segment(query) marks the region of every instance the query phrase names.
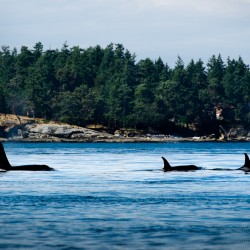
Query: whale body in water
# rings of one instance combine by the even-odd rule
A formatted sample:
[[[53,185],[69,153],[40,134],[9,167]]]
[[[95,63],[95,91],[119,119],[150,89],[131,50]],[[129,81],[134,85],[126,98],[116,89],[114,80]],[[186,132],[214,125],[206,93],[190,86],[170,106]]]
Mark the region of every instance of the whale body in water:
[[[202,169],[194,165],[184,165],[176,166],[172,167],[167,160],[163,157],[162,157],[164,164],[163,170],[164,172],[171,171],[186,171],[199,170]]]
[[[9,162],[7,157],[2,143],[0,141],[0,169],[4,170],[5,171],[50,171],[54,170],[54,169],[46,165],[29,165],[11,166],[11,164]]]
[[[244,153],[245,157],[245,162],[243,166],[239,168],[235,169],[227,168],[216,168],[210,170],[221,171],[232,171],[241,170],[247,173],[248,172],[250,172],[250,160],[247,154],[248,153]]]

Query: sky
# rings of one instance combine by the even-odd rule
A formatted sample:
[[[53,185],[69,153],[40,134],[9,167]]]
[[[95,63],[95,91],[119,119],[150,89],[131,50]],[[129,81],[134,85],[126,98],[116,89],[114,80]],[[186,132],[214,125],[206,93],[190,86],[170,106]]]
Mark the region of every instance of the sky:
[[[156,61],[160,56],[170,67],[174,67],[179,55],[187,66],[192,59],[196,61],[200,59],[206,64],[211,56],[220,54],[225,62],[229,56],[232,59],[238,59],[240,55],[246,64],[250,64],[250,0],[0,0],[0,46],[4,45],[19,49],[24,45],[32,49],[37,42],[41,42],[45,49],[61,49],[65,41],[70,47],[77,46],[84,48],[99,45],[104,48],[111,43],[121,44],[132,53],[136,54],[136,60],[149,58]]]

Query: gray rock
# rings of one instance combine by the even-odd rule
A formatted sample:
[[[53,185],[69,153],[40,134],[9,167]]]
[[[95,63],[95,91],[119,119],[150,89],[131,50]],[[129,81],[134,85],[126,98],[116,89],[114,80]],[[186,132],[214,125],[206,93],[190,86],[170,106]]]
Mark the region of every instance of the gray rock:
[[[242,127],[239,127],[235,128],[231,128],[228,133],[228,137],[233,139],[238,138],[242,138],[248,136],[248,132]]]
[[[37,140],[55,140],[59,138],[69,140],[92,140],[96,138],[112,138],[113,136],[109,134],[105,133],[98,132],[93,130],[75,126],[73,126],[66,124],[41,124],[33,123],[31,124],[25,124],[21,126],[23,127],[18,126],[14,127],[8,131],[9,138],[19,138]]]

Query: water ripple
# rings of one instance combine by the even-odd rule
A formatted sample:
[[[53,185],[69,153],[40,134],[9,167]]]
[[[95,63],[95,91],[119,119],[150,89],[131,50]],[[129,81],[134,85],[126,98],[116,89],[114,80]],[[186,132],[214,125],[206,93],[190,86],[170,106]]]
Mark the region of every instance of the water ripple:
[[[243,165],[244,159],[243,152],[250,152],[250,143],[146,143],[111,144],[99,143],[95,144],[79,143],[36,143],[32,144],[22,143],[5,143],[6,152],[13,165],[26,164],[31,162],[47,164],[58,170],[50,173],[14,172],[0,172],[0,217],[1,225],[0,230],[1,238],[0,249],[95,249],[115,249],[237,249],[248,249],[250,241],[249,213],[250,209],[250,176],[241,171],[233,171]],[[162,165],[161,155],[167,158],[172,165],[187,164],[195,164],[204,168],[204,170],[189,172],[176,172],[166,173],[161,171]],[[214,171],[213,168],[220,168],[220,171]]]

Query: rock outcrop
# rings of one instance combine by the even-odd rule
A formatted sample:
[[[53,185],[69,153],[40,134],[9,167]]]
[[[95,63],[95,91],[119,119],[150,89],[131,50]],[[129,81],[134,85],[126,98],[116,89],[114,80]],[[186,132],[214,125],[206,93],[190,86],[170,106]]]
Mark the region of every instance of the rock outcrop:
[[[89,129],[77,126],[73,126],[65,123],[49,122],[41,119],[34,119],[22,116],[0,114],[0,137],[7,139],[15,140],[38,141],[92,141],[106,139],[112,139],[114,136],[110,134],[96,131]]]
[[[246,141],[250,141],[250,131],[248,131],[242,127],[240,125],[239,127],[233,128],[232,128],[228,131],[227,136],[229,140]]]

